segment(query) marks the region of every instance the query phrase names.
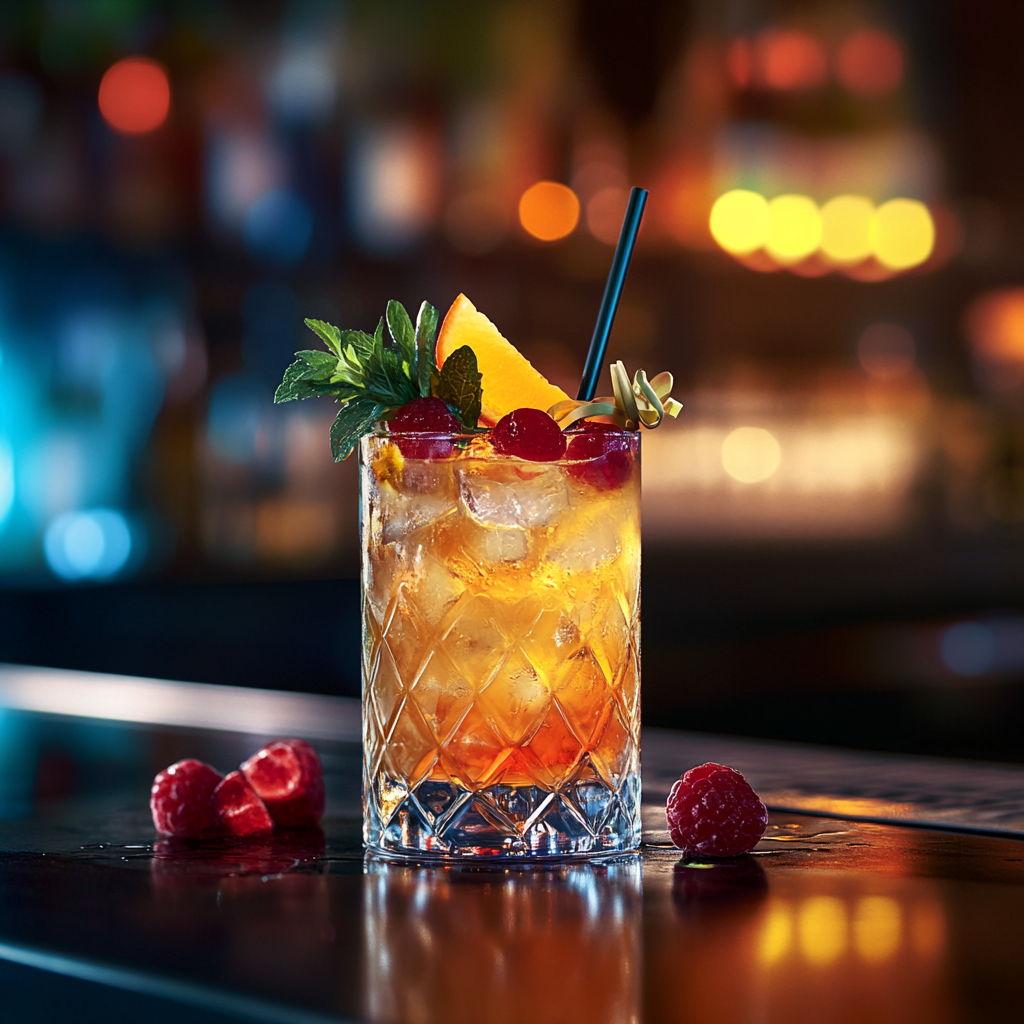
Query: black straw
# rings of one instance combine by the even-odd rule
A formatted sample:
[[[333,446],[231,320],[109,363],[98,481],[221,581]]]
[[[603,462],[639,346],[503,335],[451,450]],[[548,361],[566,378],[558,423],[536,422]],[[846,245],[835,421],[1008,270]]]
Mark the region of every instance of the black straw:
[[[590,401],[594,397],[610,335],[621,296],[625,277],[628,270],[648,195],[648,190],[633,186],[630,196],[590,345],[577,398],[581,401]]]

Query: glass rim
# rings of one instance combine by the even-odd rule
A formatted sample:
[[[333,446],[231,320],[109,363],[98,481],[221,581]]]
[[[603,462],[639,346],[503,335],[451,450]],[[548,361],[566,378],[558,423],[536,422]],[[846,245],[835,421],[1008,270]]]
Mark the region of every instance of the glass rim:
[[[384,426],[376,426],[362,437],[383,439],[396,438],[407,438],[425,440],[471,440],[475,438],[486,438],[490,433],[492,428],[474,432],[430,431],[393,431]],[[640,436],[640,430],[628,430],[605,424],[601,424],[609,428],[602,432],[607,435],[629,439]],[[563,430],[564,434],[580,434],[583,430],[578,421]]]

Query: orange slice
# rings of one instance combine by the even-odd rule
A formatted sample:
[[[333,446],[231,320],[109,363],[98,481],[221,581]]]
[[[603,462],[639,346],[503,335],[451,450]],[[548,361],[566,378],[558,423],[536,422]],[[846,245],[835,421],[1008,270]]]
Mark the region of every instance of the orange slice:
[[[474,351],[482,378],[482,411],[480,420],[483,425],[494,425],[506,414],[518,408],[530,407],[545,411],[558,402],[569,398],[559,387],[549,383],[512,344],[507,341],[489,319],[477,310],[464,295],[460,294],[450,308],[441,327],[436,344],[436,361],[439,368],[453,351],[467,344]]]

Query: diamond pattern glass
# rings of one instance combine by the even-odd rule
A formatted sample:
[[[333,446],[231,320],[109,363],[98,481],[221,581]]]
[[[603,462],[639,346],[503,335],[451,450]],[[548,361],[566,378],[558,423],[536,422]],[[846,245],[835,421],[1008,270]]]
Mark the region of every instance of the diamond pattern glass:
[[[404,459],[400,439],[378,434],[364,438],[360,450],[363,614],[364,834],[369,847],[389,854],[450,858],[540,858],[634,850],[639,846],[640,608],[639,441],[637,433],[620,434],[617,472],[605,474],[581,462],[534,463],[496,455],[484,438],[456,439],[451,459]]]

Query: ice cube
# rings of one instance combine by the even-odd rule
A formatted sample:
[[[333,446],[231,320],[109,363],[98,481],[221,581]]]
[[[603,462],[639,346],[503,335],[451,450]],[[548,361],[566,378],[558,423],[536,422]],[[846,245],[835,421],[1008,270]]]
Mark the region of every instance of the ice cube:
[[[531,528],[549,525],[568,506],[569,498],[566,482],[560,468],[536,465],[524,470],[514,467],[506,467],[499,471],[490,468],[487,474],[476,472],[470,467],[463,468],[459,477],[460,500],[469,514],[476,522],[489,527],[520,527]]]
[[[425,460],[405,459],[402,467],[401,480],[401,490],[406,495],[439,495],[444,494],[454,496],[455,488],[452,470],[452,462],[448,460]]]
[[[526,558],[529,551],[529,534],[525,529],[518,527],[484,527],[467,520],[463,532],[463,541],[466,550],[473,559],[479,563],[520,561]]]
[[[616,557],[621,552],[620,524],[610,517],[596,517],[581,528],[577,522],[576,529],[560,530],[547,554],[547,559],[562,569],[575,573],[591,571],[599,565]]]
[[[453,497],[442,494],[428,493],[416,495],[399,494],[391,491],[387,498],[381,502],[381,511],[383,520],[382,539],[386,545],[403,539],[410,534],[428,526],[456,510],[457,506]],[[386,490],[382,488],[382,496]]]
[[[400,480],[397,486],[389,482],[380,485],[378,495],[380,516],[383,523],[382,538],[384,543],[392,543],[428,526],[455,510],[457,506],[457,492],[450,462],[405,460],[402,466]]]
[[[465,591],[465,584],[455,576],[437,559],[421,548],[415,561],[413,581],[411,591],[421,615],[433,626],[437,626],[448,611]]]

